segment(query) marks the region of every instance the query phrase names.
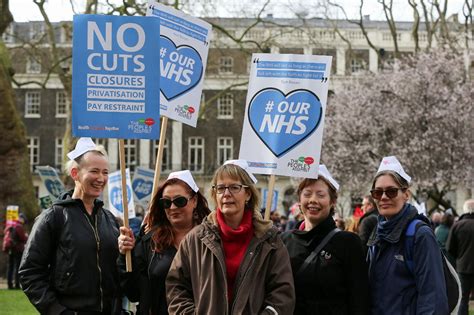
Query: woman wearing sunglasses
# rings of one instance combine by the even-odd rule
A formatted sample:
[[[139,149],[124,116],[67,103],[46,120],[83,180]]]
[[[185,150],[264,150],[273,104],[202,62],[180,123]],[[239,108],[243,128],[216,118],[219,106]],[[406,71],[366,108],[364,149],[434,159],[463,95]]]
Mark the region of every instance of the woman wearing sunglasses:
[[[191,174],[188,170],[171,173],[168,178],[159,188],[153,200],[139,236],[135,242],[132,230],[121,226],[118,240],[120,255],[119,262],[122,289],[131,302],[139,302],[136,314],[167,314],[167,308],[165,286],[165,280],[171,263],[181,242],[187,233],[195,226],[201,223],[202,219],[210,213],[206,200],[200,192]],[[132,250],[132,272],[126,272],[124,255],[127,250]]]
[[[427,218],[418,214],[417,210],[409,202],[409,185],[411,178],[403,169],[400,163],[393,155],[383,159],[373,181],[371,195],[375,200],[379,213],[377,226],[368,241],[369,251],[369,278],[371,297],[371,314],[448,314],[448,306],[441,253]],[[413,221],[416,226],[414,235],[410,243],[406,232],[411,222],[416,219],[421,221]]]
[[[296,306],[294,314],[301,315],[308,314],[357,314],[364,315],[368,313],[369,295],[368,288],[367,269],[361,241],[357,235],[337,229],[333,217],[339,186],[324,165],[319,165],[319,179],[305,178],[299,185],[297,191],[300,209],[305,219],[297,229],[284,233],[282,238],[288,250],[295,280],[296,296]]]
[[[170,314],[292,314],[294,306],[294,288],[288,254],[271,221],[263,221],[259,211],[259,196],[255,186],[256,178],[248,170],[248,163],[243,160],[226,161],[216,172],[212,181],[212,196],[217,207],[203,222],[199,227],[191,231],[183,241],[172,263],[166,283]]]

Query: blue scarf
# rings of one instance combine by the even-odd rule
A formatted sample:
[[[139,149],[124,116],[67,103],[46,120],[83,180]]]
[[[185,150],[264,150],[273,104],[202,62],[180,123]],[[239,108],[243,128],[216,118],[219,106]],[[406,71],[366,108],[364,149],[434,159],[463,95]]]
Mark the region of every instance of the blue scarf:
[[[377,233],[377,237],[380,241],[382,239],[387,241],[387,236],[389,235],[402,219],[408,211],[409,207],[410,209],[410,204],[406,203],[405,204],[401,211],[392,218],[388,220],[384,217],[381,215],[378,216]]]

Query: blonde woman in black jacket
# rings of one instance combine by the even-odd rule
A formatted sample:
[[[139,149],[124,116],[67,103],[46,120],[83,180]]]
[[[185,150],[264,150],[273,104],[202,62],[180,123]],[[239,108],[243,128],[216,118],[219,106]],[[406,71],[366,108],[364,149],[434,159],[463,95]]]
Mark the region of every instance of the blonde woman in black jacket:
[[[116,260],[118,256],[117,238],[119,234],[119,228],[114,216],[107,210],[103,208],[103,202],[98,199],[108,181],[108,159],[104,147],[96,147],[90,138],[81,138],[78,142],[76,149],[68,154],[70,160],[67,166],[68,171],[75,183],[74,190],[63,195],[51,208],[46,210],[36,219],[22,259],[19,272],[21,285],[26,295],[41,314],[120,314],[121,304]]]

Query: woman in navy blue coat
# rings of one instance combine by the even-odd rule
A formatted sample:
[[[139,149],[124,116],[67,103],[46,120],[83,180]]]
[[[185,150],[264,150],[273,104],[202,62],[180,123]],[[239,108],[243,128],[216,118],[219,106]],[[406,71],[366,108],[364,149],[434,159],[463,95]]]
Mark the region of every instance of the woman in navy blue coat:
[[[409,198],[409,183],[411,179],[405,172],[396,158],[392,156],[383,159],[372,185],[371,195],[375,199],[379,212],[378,223],[368,242],[369,250],[369,278],[371,298],[371,314],[377,315],[382,314],[448,314],[448,304],[443,269],[442,256],[434,235],[430,227],[422,222],[418,223],[414,236],[411,257],[407,252],[405,239],[408,225],[415,219],[424,221],[425,217],[419,215],[416,209],[407,202]]]

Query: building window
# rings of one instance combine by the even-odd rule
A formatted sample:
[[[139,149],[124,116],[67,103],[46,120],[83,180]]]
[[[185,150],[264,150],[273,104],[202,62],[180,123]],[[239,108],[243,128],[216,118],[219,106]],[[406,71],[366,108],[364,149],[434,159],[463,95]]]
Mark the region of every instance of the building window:
[[[63,138],[61,137],[57,137],[55,143],[55,167],[61,170],[62,168],[63,150]]]
[[[364,36],[362,32],[358,31],[349,31],[347,34],[348,38],[354,40],[360,39],[364,39]]]
[[[351,61],[351,72],[353,73],[357,73],[363,71],[365,68],[365,63],[363,60],[354,58]]]
[[[219,73],[224,74],[232,74],[233,72],[233,57],[220,57],[219,64]]]
[[[56,93],[56,117],[66,117],[67,115],[68,110],[67,105],[67,97],[65,92],[61,91],[57,92]]]
[[[93,138],[93,142],[98,146],[103,146],[107,153],[108,151],[108,139],[104,138]]]
[[[385,41],[393,41],[393,38],[391,33],[384,32],[383,34],[382,32],[382,40]],[[396,38],[399,42],[401,39],[401,33],[397,33]]]
[[[31,169],[33,172],[35,165],[39,165],[40,149],[40,141],[39,137],[27,137],[27,146],[29,154],[29,157]]]
[[[217,107],[217,118],[220,119],[233,119],[233,106],[234,102],[233,95],[230,93],[226,93],[218,98]]]
[[[125,139],[124,142],[125,159],[126,167],[127,167],[133,172],[138,164],[138,140],[136,139]]]
[[[25,95],[25,117],[28,118],[39,118],[40,116],[40,111],[41,95],[39,91],[36,91],[32,92],[27,92]]]
[[[204,172],[204,137],[189,137],[188,156],[188,162],[189,170],[193,172],[200,173]]]
[[[4,32],[2,36],[4,42],[7,43],[14,43],[14,25],[15,24],[11,23],[10,24]]]
[[[29,34],[30,39],[34,41],[38,41],[42,39],[43,35],[44,37],[46,33],[45,30],[45,24],[42,22],[38,23],[30,23]]]
[[[167,139],[166,138],[163,147],[163,149],[161,169],[162,172],[167,172],[171,171],[172,168],[171,163],[171,151],[169,145],[169,140]],[[155,140],[157,141],[152,141],[152,149],[153,155],[152,160],[151,158],[153,164],[150,168],[155,169],[156,161],[158,154],[159,140]]]
[[[223,165],[225,161],[232,159],[233,159],[233,138],[231,137],[219,137],[217,140],[217,158],[218,166]]]
[[[35,58],[31,57],[29,57],[27,62],[26,69],[26,73],[31,74],[37,74],[41,73],[41,65]]]

